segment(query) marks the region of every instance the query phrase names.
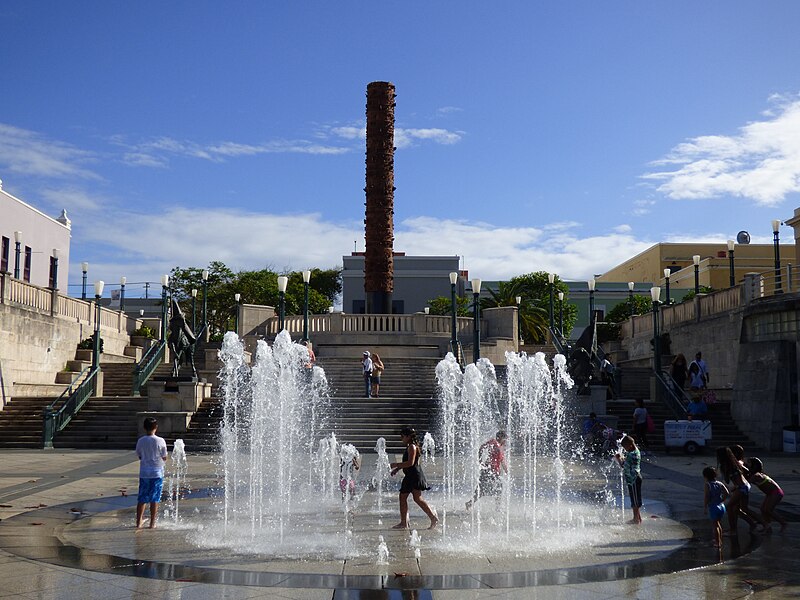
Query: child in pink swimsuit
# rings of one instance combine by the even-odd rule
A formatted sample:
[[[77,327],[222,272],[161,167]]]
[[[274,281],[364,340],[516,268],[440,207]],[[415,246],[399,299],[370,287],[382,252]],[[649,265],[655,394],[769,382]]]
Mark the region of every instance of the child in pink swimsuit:
[[[763,464],[761,460],[752,456],[749,460],[749,474],[748,478],[749,482],[759,488],[765,495],[761,508],[762,517],[766,528],[766,533],[771,531],[770,523],[773,519],[781,524],[781,531],[785,530],[787,523],[775,510],[776,506],[784,498],[784,493],[781,487],[771,478],[763,473]]]

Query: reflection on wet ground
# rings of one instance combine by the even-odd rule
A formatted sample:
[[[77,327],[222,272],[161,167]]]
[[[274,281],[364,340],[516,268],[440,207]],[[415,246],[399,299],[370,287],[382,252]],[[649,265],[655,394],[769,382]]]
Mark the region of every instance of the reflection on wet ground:
[[[0,548],[19,556],[59,566],[120,575],[185,582],[291,588],[319,588],[336,590],[334,598],[398,598],[431,598],[429,590],[503,588],[607,582],[671,573],[716,564],[723,557],[710,552],[704,534],[702,543],[695,531],[708,525],[704,522],[684,523],[696,533],[687,543],[685,538],[654,540],[611,540],[599,546],[596,553],[600,560],[607,556],[607,563],[502,572],[502,562],[494,572],[453,572],[426,574],[421,571],[397,574],[391,572],[347,574],[341,569],[336,572],[314,572],[314,562],[305,562],[301,568],[307,572],[292,571],[286,561],[278,563],[279,570],[250,569],[247,563],[257,562],[254,558],[202,551],[202,560],[181,560],[179,550],[172,560],[147,558],[147,543],[142,544],[143,550],[137,554],[135,544],[126,557],[115,554],[113,549],[120,548],[119,527],[97,528],[107,539],[108,553],[97,547],[83,547],[71,542],[68,533],[74,524],[84,525],[114,515],[114,511],[128,510],[135,506],[136,499],[128,496],[93,500],[43,508],[15,516],[0,523]],[[746,544],[733,544],[733,554],[726,553],[726,559],[736,558],[757,548],[759,540],[758,536],[745,536]],[[156,531],[132,533],[136,540],[144,539]],[[450,570],[458,570],[458,559],[453,559]],[[667,551],[658,550],[672,545],[676,547]]]

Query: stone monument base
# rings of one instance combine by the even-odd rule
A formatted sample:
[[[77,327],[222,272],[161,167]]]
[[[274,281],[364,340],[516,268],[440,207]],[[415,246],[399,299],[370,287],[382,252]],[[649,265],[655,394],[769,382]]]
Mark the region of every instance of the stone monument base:
[[[170,377],[149,381],[147,385],[148,399],[148,410],[137,414],[138,427],[140,434],[144,433],[143,422],[146,417],[155,417],[158,421],[158,431],[163,434],[181,434],[186,432],[191,418],[203,401],[211,396],[212,386],[204,379],[200,381],[191,377]]]

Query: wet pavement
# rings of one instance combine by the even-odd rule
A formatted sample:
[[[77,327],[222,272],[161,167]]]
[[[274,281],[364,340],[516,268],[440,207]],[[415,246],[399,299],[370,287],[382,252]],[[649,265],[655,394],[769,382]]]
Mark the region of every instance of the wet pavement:
[[[645,521],[642,536],[609,541],[590,561],[561,567],[556,560],[533,568],[512,558],[498,560],[460,559],[429,561],[398,558],[381,572],[372,565],[332,561],[325,573],[312,561],[267,561],[186,547],[169,527],[135,532],[131,529],[139,465],[130,451],[2,450],[0,474],[0,598],[307,598],[346,599],[457,598],[737,598],[742,597],[787,598],[800,596],[800,458],[788,454],[760,455],[767,471],[786,491],[785,503],[779,506],[790,522],[786,532],[762,536],[749,534],[742,525],[736,537],[726,539],[721,555],[709,545],[710,527],[702,512],[702,467],[713,463],[713,456],[654,456],[644,466]],[[208,456],[190,457],[190,484],[194,490],[207,490],[218,483]],[[183,511],[209,501],[201,495],[184,502]],[[658,514],[656,500],[667,503],[671,520]],[[756,491],[750,506],[757,507],[762,496]]]

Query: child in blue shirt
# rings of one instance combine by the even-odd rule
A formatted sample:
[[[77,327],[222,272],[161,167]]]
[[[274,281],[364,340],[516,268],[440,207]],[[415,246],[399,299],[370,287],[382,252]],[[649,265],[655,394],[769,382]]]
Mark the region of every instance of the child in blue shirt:
[[[167,447],[164,439],[155,435],[158,427],[157,420],[151,417],[146,417],[143,424],[146,434],[137,440],[136,452],[140,462],[139,485],[136,515],[136,529],[141,528],[146,504],[150,503],[150,528],[155,529],[158,506],[162,494],[164,470],[164,464],[167,459]]]
[[[704,510],[707,510],[713,525],[712,538],[712,545],[717,548],[721,547],[722,541],[722,528],[721,521],[727,511],[725,500],[729,495],[727,487],[721,482],[717,480],[717,470],[710,466],[703,469],[702,473],[705,480],[704,493]]]
[[[642,499],[641,488],[642,484],[641,469],[641,454],[633,438],[627,435],[622,439],[621,444],[625,452],[624,460],[620,452],[615,455],[617,460],[622,467],[629,494],[633,515],[633,519],[628,523],[633,524],[641,524],[642,522],[640,511],[642,504]]]

